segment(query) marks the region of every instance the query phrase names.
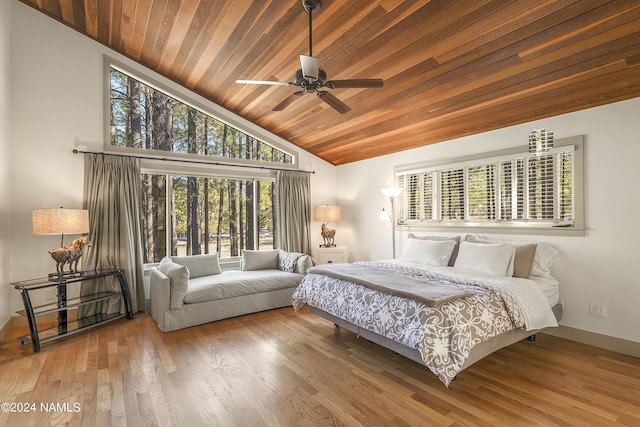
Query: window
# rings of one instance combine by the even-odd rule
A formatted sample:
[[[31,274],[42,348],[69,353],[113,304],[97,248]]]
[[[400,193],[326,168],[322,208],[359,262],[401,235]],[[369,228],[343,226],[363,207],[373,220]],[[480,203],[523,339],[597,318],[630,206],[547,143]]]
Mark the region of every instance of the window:
[[[111,64],[108,69],[109,95],[109,120],[108,139],[110,148],[127,149],[132,153],[140,150],[165,156],[169,153],[176,158],[187,155],[196,155],[204,159],[238,159],[261,163],[293,164],[293,156],[274,146],[258,139],[216,118],[200,109],[167,94],[162,90],[133,77]]]
[[[222,258],[239,256],[242,249],[265,249],[274,248],[275,227],[273,201],[275,168],[294,164],[294,156],[206,113],[204,108],[195,108],[196,103],[188,103],[168,94],[157,84],[142,83],[148,79],[133,78],[124,67],[107,62],[105,72],[108,89],[108,134],[109,148],[143,157],[141,182],[142,184],[141,217],[144,263],[157,263],[166,255],[192,255],[218,252]],[[169,159],[177,162],[160,162],[158,154],[162,160]],[[187,162],[195,162],[199,166],[192,166]]]
[[[241,179],[194,176],[183,174],[145,172],[142,177],[143,188],[142,215],[144,257],[145,263],[157,263],[166,255],[192,255],[218,252],[221,258],[239,256],[242,249],[274,249],[273,192],[275,182],[271,179]]]
[[[510,150],[479,157],[459,159],[444,164],[432,165],[414,165],[396,168],[396,183],[405,190],[399,198],[397,219],[400,225],[437,227],[444,226],[518,227],[567,227],[583,229],[584,225],[582,203],[582,163],[583,144],[582,136],[556,141],[556,147],[545,153],[538,155],[521,150]]]

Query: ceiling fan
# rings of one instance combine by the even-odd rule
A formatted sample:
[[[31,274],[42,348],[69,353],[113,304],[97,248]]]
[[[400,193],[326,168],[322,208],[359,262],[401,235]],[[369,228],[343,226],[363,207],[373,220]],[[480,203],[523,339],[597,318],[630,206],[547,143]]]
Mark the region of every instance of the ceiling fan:
[[[322,100],[341,114],[343,114],[351,110],[348,106],[328,91],[320,89],[325,88],[333,89],[340,88],[379,88],[384,86],[384,81],[381,79],[361,79],[327,80],[327,76],[325,71],[319,68],[319,62],[317,58],[313,57],[312,42],[312,16],[320,7],[320,0],[302,0],[303,7],[309,16],[309,55],[300,55],[301,68],[295,72],[295,82],[286,82],[263,80],[236,80],[236,83],[243,84],[256,84],[290,86],[295,86],[302,89],[290,95],[272,109],[275,111],[281,111],[302,95],[309,93],[315,93]]]

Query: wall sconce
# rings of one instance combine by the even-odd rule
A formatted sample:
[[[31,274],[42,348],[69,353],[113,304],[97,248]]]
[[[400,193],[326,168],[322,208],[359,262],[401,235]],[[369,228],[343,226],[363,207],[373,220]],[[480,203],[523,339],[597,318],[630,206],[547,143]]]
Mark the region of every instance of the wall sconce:
[[[396,253],[395,230],[395,209],[394,202],[395,198],[399,196],[403,192],[403,188],[382,188],[381,191],[385,196],[389,197],[391,205],[391,209],[390,213],[386,213],[384,209],[382,211],[380,215],[380,219],[386,221],[390,220],[392,228],[392,251],[394,260],[396,257]],[[383,218],[383,214],[385,215]]]
[[[70,272],[74,272],[74,265],[76,272],[78,262],[83,253],[84,246],[89,246],[88,238],[84,237],[77,239],[67,248],[64,247],[64,234],[84,234],[89,232],[89,219],[87,210],[56,208],[51,209],[41,209],[32,211],[32,224],[33,234],[38,235],[61,235],[61,242],[60,247],[49,252],[56,263],[56,267],[57,273],[49,275],[52,276],[63,274],[64,264],[68,263],[70,268]]]
[[[330,222],[336,222],[340,220],[340,206],[314,206],[314,220],[323,223],[321,227],[321,235],[324,240],[324,244],[320,245],[320,247],[335,247],[335,229],[332,229],[326,226]]]
[[[541,156],[545,153],[549,152],[549,150],[553,148],[553,132],[549,130],[545,129],[537,129],[532,131],[529,135],[529,153],[534,154],[537,156]]]

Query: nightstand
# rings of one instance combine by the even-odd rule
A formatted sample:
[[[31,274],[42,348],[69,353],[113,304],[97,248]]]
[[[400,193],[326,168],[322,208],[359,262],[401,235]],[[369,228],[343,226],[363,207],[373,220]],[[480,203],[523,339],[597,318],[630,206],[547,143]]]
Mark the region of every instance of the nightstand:
[[[348,250],[347,246],[336,246],[327,248],[325,247],[317,247],[312,249],[312,256],[317,264],[336,263],[348,263]]]

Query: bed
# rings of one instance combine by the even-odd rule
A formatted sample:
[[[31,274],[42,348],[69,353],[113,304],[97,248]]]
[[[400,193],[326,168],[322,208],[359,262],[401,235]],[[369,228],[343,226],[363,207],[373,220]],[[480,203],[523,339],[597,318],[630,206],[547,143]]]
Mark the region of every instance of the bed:
[[[447,386],[461,371],[494,351],[534,335],[545,328],[557,326],[562,313],[557,281],[550,273],[551,260],[558,253],[546,244],[520,244],[496,242],[469,235],[461,242],[459,237],[448,239],[438,237],[411,235],[400,259],[339,264],[326,264],[311,268],[294,293],[292,299],[294,309],[298,310],[306,304],[310,312],[323,317],[335,324],[426,366]]]

